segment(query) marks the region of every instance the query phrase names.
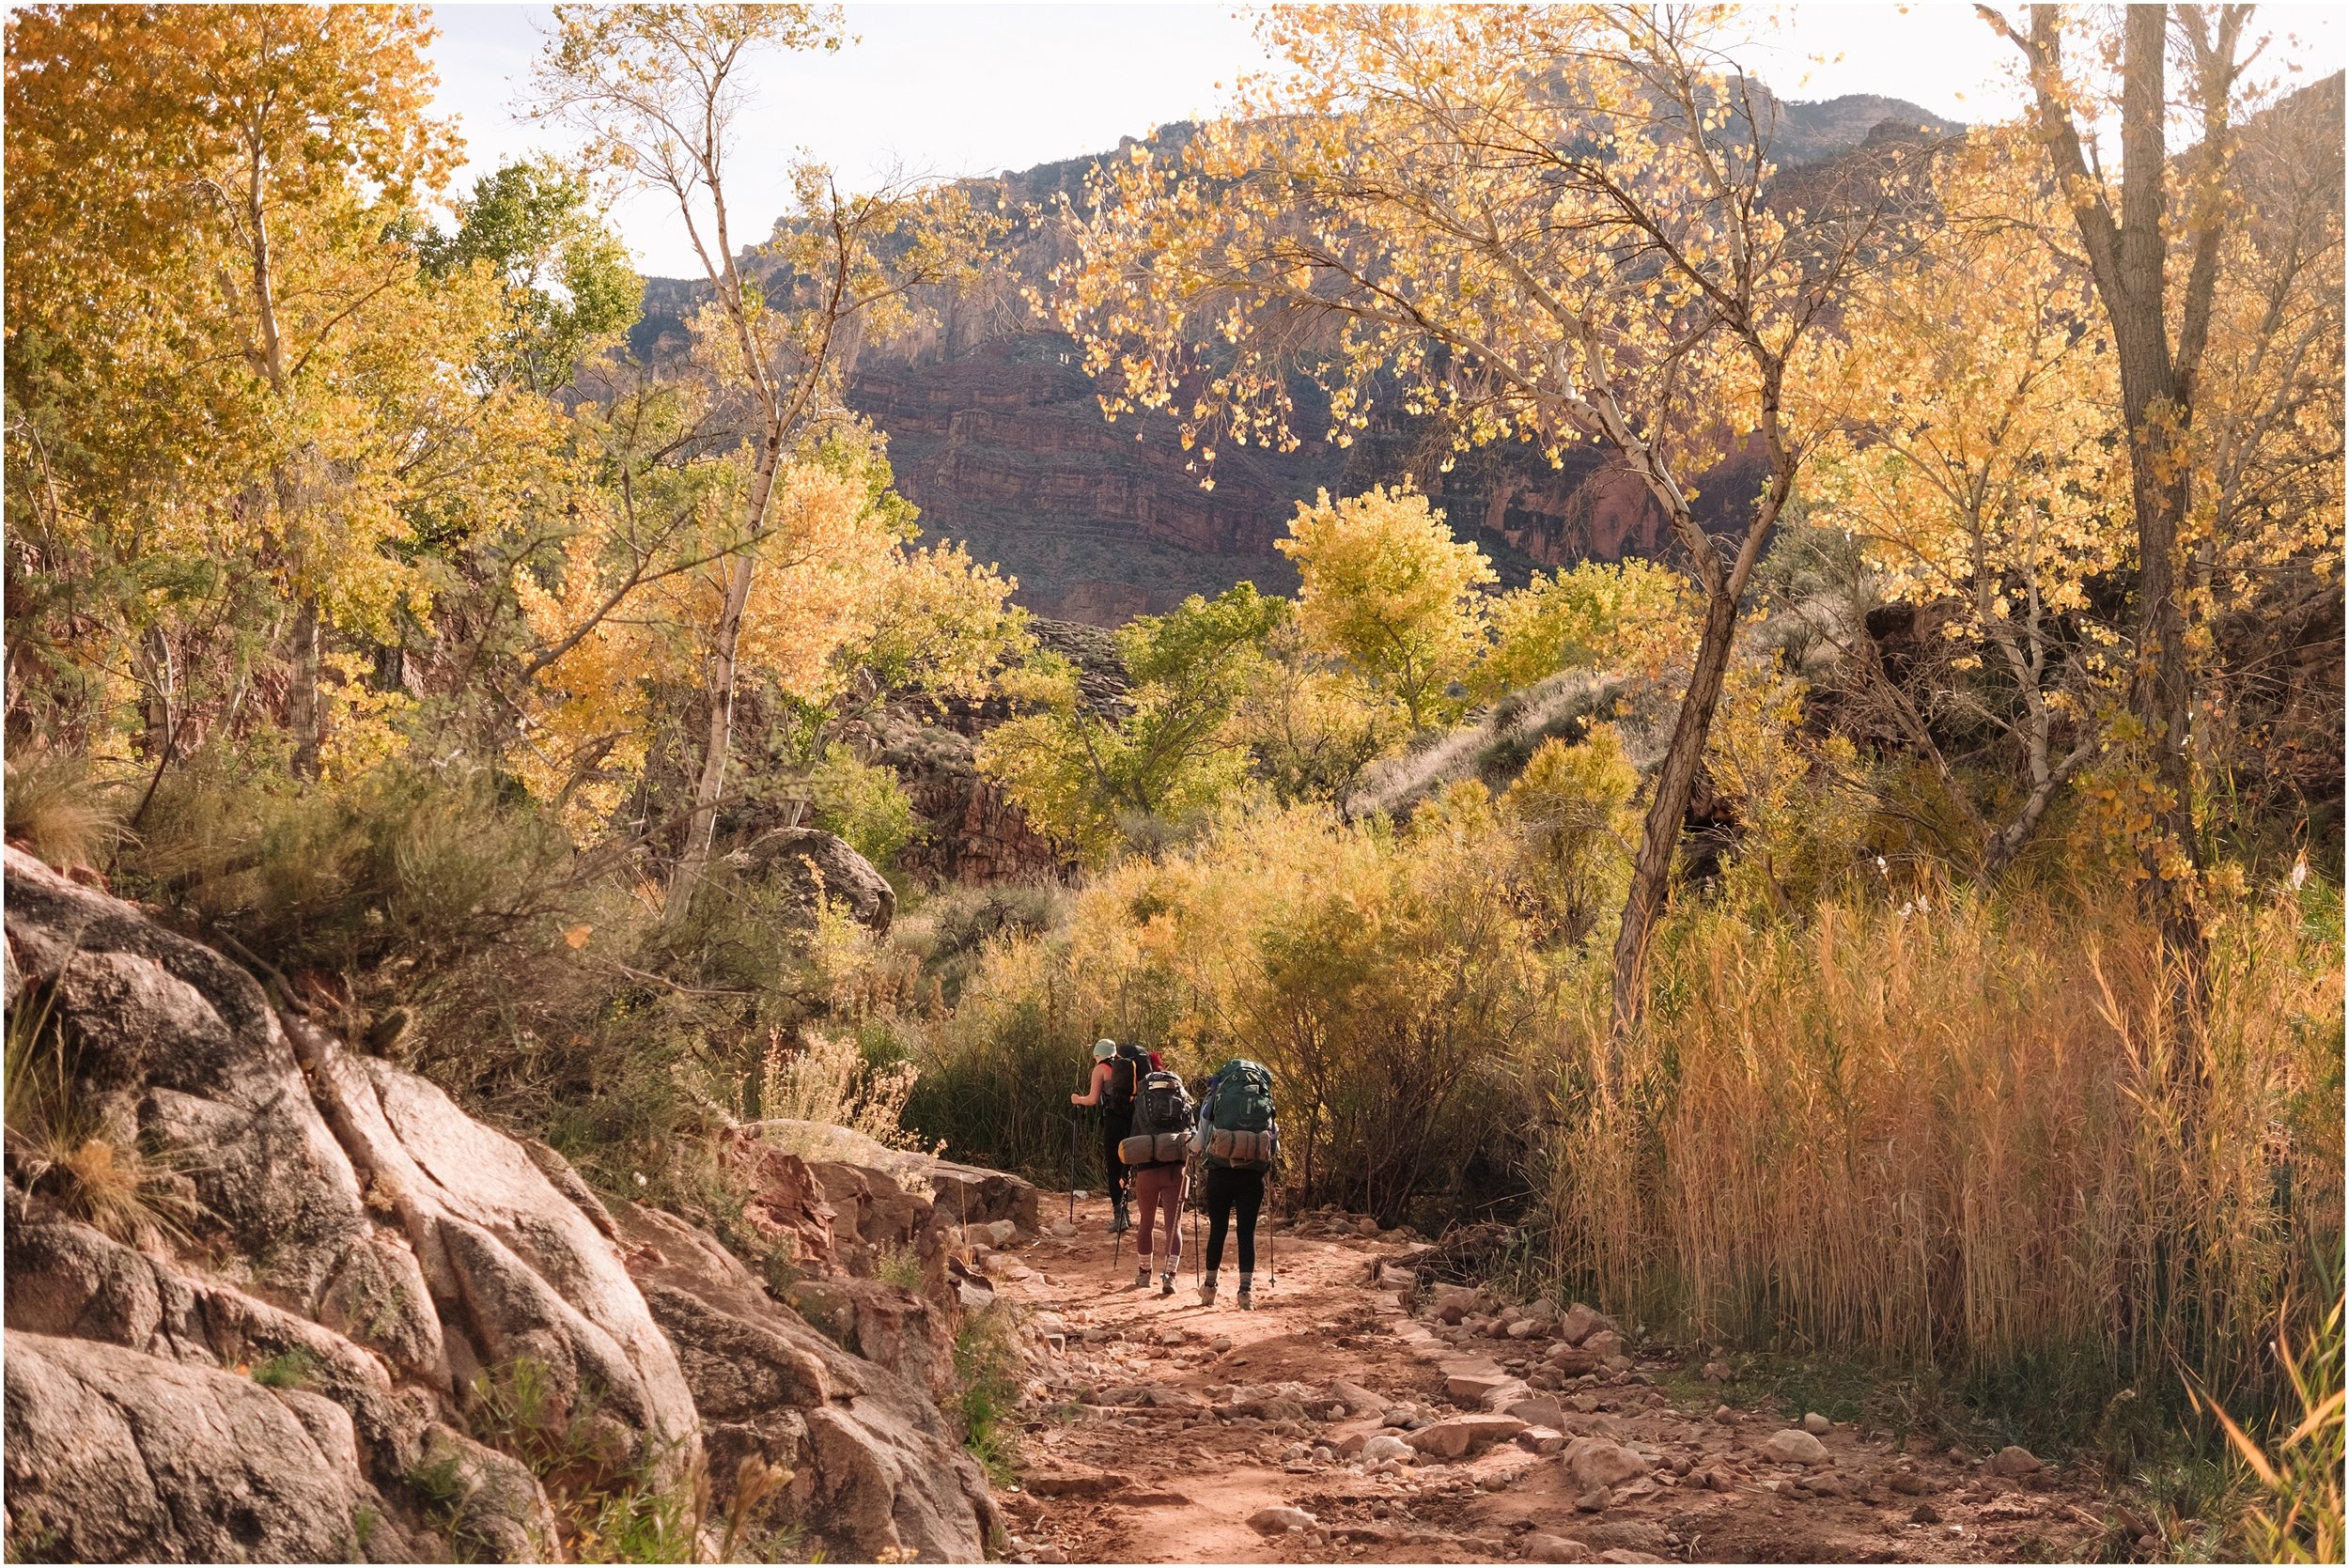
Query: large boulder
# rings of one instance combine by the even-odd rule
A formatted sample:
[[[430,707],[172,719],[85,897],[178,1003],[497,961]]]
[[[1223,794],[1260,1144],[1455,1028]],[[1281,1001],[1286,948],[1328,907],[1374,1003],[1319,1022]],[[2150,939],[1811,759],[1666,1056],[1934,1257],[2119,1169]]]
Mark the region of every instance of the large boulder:
[[[6,1314],[8,1329],[78,1343],[98,1342],[173,1363],[216,1369],[277,1364],[299,1372],[288,1380],[337,1405],[370,1469],[402,1472],[419,1458],[421,1433],[433,1418],[430,1401],[397,1389],[388,1358],[334,1331],[203,1275],[121,1244],[85,1224],[34,1213],[12,1189],[8,1206]]]
[[[1034,1233],[1039,1228],[1041,1199],[1037,1188],[1023,1178],[1003,1172],[933,1158],[924,1168],[939,1214],[949,1223],[964,1227],[1009,1220],[1020,1231]]]
[[[246,1262],[254,1293],[307,1315],[334,1287],[346,1264],[374,1233],[355,1172],[314,1105],[288,1038],[258,983],[213,951],[156,925],[125,904],[70,882],[13,846],[5,851],[12,1011],[20,986],[35,987],[68,1046],[72,1096],[141,1142],[168,1149],[194,1201],[196,1239]]]
[[[1647,1474],[1654,1463],[1646,1456],[1626,1445],[1601,1436],[1586,1435],[1574,1437],[1563,1449],[1563,1463],[1575,1486],[1586,1489],[1612,1486],[1632,1481]]]
[[[735,1181],[744,1194],[743,1218],[775,1256],[795,1268],[826,1273],[834,1267],[833,1234],[837,1213],[828,1201],[823,1188],[804,1158],[760,1137],[754,1126],[727,1132],[723,1151]]]
[[[1789,1428],[1773,1433],[1762,1445],[1762,1452],[1766,1457],[1779,1463],[1813,1466],[1830,1463],[1831,1456],[1824,1444],[1814,1436],[1798,1428]]]
[[[678,1352],[701,1414],[715,1502],[721,1512],[731,1504],[736,1472],[746,1456],[790,1468],[790,1510],[835,1558],[863,1561],[909,1550],[929,1560],[979,1561],[997,1516],[983,1472],[956,1441],[938,1407],[919,1384],[851,1354],[775,1301],[740,1263],[701,1233],[670,1215],[631,1205],[616,1214],[630,1267]]]
[[[12,1556],[55,1560],[330,1561],[410,1560],[418,1555],[361,1471],[350,1419],[340,1405],[321,1396],[266,1388],[232,1372],[154,1358],[107,1342],[10,1330],[6,1333],[5,1461]]]
[[[936,1211],[935,1223],[962,1227],[1011,1220],[1019,1230],[1034,1233],[1040,1223],[1042,1198],[1037,1188],[1021,1177],[1005,1172],[962,1164],[915,1151],[893,1148],[847,1128],[793,1119],[776,1118],[743,1125],[737,1135],[747,1142],[797,1155],[817,1169],[848,1166],[866,1174],[849,1178],[842,1188],[847,1197],[863,1200],[872,1172],[886,1172],[905,1193],[918,1198],[926,1193]],[[863,1239],[868,1214],[860,1202],[850,1217],[832,1216],[834,1227]],[[882,1197],[879,1206],[897,1213],[898,1200]]]
[[[728,857],[729,863],[753,876],[786,884],[795,891],[802,908],[812,912],[821,900],[831,900],[844,906],[852,918],[877,934],[885,934],[894,922],[896,896],[891,884],[863,856],[838,836],[811,828],[787,828],[771,831]]]
[[[1510,1416],[1495,1414],[1470,1414],[1447,1418],[1408,1433],[1403,1440],[1422,1453],[1438,1459],[1458,1459],[1498,1441],[1510,1438],[1527,1429],[1527,1422]]]
[[[925,1237],[934,1227],[934,1207],[928,1197],[910,1192],[886,1171],[835,1160],[815,1160],[809,1166],[833,1213],[832,1245],[846,1267],[858,1276],[871,1277],[882,1259],[892,1253],[921,1250]]]
[[[11,1011],[37,1005],[70,1092],[102,1137],[185,1191],[183,1221],[98,1230],[55,1176],[11,1148],[6,1192],[6,1456],[10,1554],[99,1560],[511,1560],[566,1553],[580,1545],[563,1467],[547,1467],[549,1431],[614,1477],[685,1498],[705,1474],[721,1521],[745,1456],[789,1467],[789,1514],[836,1557],[978,1560],[995,1518],[987,1484],[935,1403],[951,1359],[945,1308],[873,1279],[832,1281],[843,1344],[810,1327],[710,1236],[671,1215],[607,1208],[558,1154],[475,1123],[436,1087],[278,1010],[241,968],[8,849],[5,983]],[[745,1219],[800,1243],[793,1265],[834,1275],[834,1224],[869,1255],[911,1240],[942,1266],[931,1199],[882,1170],[829,1172],[841,1209],[807,1161],[752,1138],[739,1150],[762,1172]]]
[[[697,1417],[677,1359],[619,1259],[610,1220],[577,1176],[550,1151],[536,1151],[467,1117],[435,1085],[377,1059],[352,1056],[323,1034],[296,1027],[305,1037],[314,1090],[365,1176],[371,1198],[396,1215],[440,1312],[446,1354],[459,1385],[527,1360],[540,1368],[558,1421],[591,1399],[599,1415],[616,1418],[646,1437],[658,1467],[680,1474],[692,1456]]]
[[[791,1285],[785,1302],[803,1319],[844,1348],[942,1398],[954,1388],[953,1334],[942,1309],[918,1293],[877,1279],[835,1277],[804,1279]]]

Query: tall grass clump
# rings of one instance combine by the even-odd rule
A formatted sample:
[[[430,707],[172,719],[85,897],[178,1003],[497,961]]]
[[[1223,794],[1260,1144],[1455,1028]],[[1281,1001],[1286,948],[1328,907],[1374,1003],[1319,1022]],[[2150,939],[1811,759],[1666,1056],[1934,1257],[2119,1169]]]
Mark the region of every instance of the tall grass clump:
[[[54,1010],[54,983],[25,986],[8,1012],[5,1030],[6,1167],[14,1185],[118,1241],[137,1245],[185,1241],[200,1213],[192,1184],[180,1164],[142,1137],[129,1098],[94,1090],[78,1068],[76,1041]]]
[[[801,1032],[797,1049],[787,1047],[782,1031],[771,1032],[762,1064],[758,1110],[762,1116],[841,1126],[890,1147],[919,1148],[919,1142],[903,1126],[904,1110],[917,1073],[909,1061],[878,1065],[867,1061],[854,1034],[811,1028]]]
[[[85,757],[26,745],[6,759],[4,801],[6,837],[58,869],[101,865],[123,833],[117,795],[104,787]]]
[[[2341,1234],[2341,971],[2337,925],[2307,923],[2295,903],[2243,904],[2212,921],[2205,1023],[2182,1034],[2168,1006],[2173,979],[2153,930],[2123,893],[2084,906],[1945,892],[1906,904],[1823,902],[1805,921],[1766,922],[1700,908],[1676,920],[1656,957],[1652,1018],[1623,1051],[1618,1073],[1561,1073],[1546,1178],[1548,1223],[1558,1266],[1623,1305],[1721,1342],[1857,1353],[1986,1378],[2019,1368],[2067,1368],[2114,1388],[2191,1368],[2216,1389],[2245,1391],[2277,1307]],[[1594,990],[1567,1041],[1569,1062],[1605,1063],[1604,1010]]]

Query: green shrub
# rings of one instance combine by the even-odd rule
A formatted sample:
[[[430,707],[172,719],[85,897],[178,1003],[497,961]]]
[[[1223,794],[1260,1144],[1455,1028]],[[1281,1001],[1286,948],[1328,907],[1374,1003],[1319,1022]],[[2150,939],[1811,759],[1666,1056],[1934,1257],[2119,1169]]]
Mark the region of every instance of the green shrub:
[[[253,1365],[251,1374],[256,1383],[268,1388],[298,1389],[305,1388],[317,1371],[319,1364],[316,1356],[304,1347],[296,1346],[273,1355]]]
[[[123,892],[173,908],[214,936],[225,935],[288,975],[308,968],[336,974],[366,970],[394,960],[429,972],[487,951],[531,926],[559,922],[569,912],[578,885],[572,852],[559,831],[527,804],[508,801],[487,773],[459,769],[447,776],[406,763],[382,766],[347,787],[303,786],[247,775],[220,757],[194,758],[164,776],[117,873]]]
[[[999,1303],[968,1315],[957,1331],[954,1349],[955,1406],[964,1443],[997,1485],[1007,1484],[1014,1473],[1018,1452],[1009,1420],[1018,1406],[1019,1355],[1008,1308]]]
[[[645,1439],[620,1446],[611,1424],[596,1420],[599,1401],[594,1389],[584,1387],[568,1405],[554,1389],[544,1363],[523,1358],[476,1376],[467,1390],[467,1421],[474,1436],[529,1466],[541,1481],[571,1560],[605,1562],[686,1562],[695,1560],[693,1544],[699,1522],[697,1474],[664,1474],[664,1463],[676,1455]]]
[[[1304,806],[1232,817],[1199,844],[1156,862],[1126,861],[1074,897],[1066,924],[1043,937],[1016,934],[988,942],[951,1017],[932,1027],[907,1119],[962,1156],[1009,1165],[1055,1187],[1066,1179],[1071,1134],[1067,1093],[1087,1083],[1092,1041],[1104,1035],[1155,1048],[1185,1075],[1208,1071],[1236,1054],[1257,1058],[1272,1068],[1284,1137],[1284,1180],[1303,1202],[1332,1198],[1392,1221],[1521,1192],[1513,1147],[1527,1120],[1516,1110],[1518,1047],[1548,1008],[1554,969],[1515,884],[1527,832],[1475,784],[1456,787],[1401,831]],[[1089,1141],[1079,1126],[1080,1161],[1091,1165]]]
[[[911,1247],[895,1247],[881,1252],[875,1274],[881,1281],[909,1292],[919,1294],[925,1282],[921,1257]]]
[[[885,870],[923,824],[893,769],[865,763],[835,747],[811,775],[807,786],[814,800],[817,825],[843,839],[875,866]]]

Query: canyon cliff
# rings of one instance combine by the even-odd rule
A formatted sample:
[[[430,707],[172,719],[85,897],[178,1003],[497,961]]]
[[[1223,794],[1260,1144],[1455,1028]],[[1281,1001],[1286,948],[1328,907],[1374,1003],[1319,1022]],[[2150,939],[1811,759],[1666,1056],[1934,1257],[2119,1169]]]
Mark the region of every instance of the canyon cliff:
[[[1667,548],[1662,517],[1635,480],[1591,447],[1570,450],[1555,469],[1536,452],[1513,444],[1464,454],[1447,474],[1448,439],[1432,424],[1381,405],[1365,435],[1347,450],[1314,441],[1286,455],[1249,447],[1225,451],[1211,491],[1203,489],[1165,418],[1104,420],[1073,342],[1035,316],[1021,290],[1049,288],[1048,272],[1065,258],[1050,220],[1020,218],[997,244],[981,286],[931,298],[936,325],[905,340],[867,348],[855,358],[847,388],[848,405],[887,434],[898,489],[920,506],[926,537],[958,540],[1019,579],[1019,602],[1044,615],[1110,627],[1249,579],[1268,592],[1294,592],[1294,569],[1274,549],[1299,502],[1410,478],[1439,501],[1455,530],[1488,552],[1506,585],[1521,584],[1532,571],[1587,560],[1655,555]],[[1856,95],[1817,103],[1786,103],[1779,143],[1792,181],[1829,179],[1836,159],[1875,136],[1956,130],[1902,100]],[[1090,156],[1037,166],[980,183],[985,202],[1016,213],[1050,214],[1063,196],[1081,204]],[[654,278],[631,346],[646,358],[676,350],[702,284]],[[1709,522],[1735,520],[1759,471],[1749,458],[1734,458],[1703,480],[1699,507]],[[1309,408],[1299,428],[1316,427]]]

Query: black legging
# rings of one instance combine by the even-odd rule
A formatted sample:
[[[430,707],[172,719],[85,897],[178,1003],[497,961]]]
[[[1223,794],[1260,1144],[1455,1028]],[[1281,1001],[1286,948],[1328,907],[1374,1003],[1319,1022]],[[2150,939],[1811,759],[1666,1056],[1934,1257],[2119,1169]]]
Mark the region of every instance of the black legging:
[[[1101,1148],[1106,1186],[1113,1203],[1123,1201],[1126,1192],[1127,1172],[1117,1153],[1118,1145],[1131,1131],[1132,1105],[1128,1103],[1121,1107],[1101,1107]]]
[[[1208,1166],[1203,1195],[1209,1222],[1204,1266],[1206,1273],[1215,1274],[1220,1266],[1229,1221],[1236,1207],[1238,1215],[1237,1262],[1240,1273],[1246,1277],[1254,1271],[1254,1231],[1265,1190],[1265,1171]]]

